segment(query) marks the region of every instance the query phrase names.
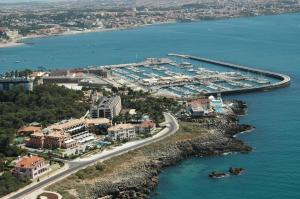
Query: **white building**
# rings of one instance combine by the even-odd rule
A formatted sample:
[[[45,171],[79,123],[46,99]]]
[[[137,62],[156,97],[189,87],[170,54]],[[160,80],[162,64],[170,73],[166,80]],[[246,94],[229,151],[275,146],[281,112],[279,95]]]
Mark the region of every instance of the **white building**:
[[[210,106],[213,108],[216,113],[223,113],[224,109],[225,108],[226,108],[225,104],[224,104],[222,99],[220,95],[218,95],[217,100],[214,96],[210,96],[209,98],[210,102]]]
[[[118,116],[122,108],[121,101],[121,97],[119,96],[111,96],[109,97],[103,97],[98,100],[97,104],[93,104],[91,108],[90,113],[92,118],[104,118],[111,119],[111,120],[116,116]]]
[[[108,129],[108,136],[111,140],[115,141],[117,140],[121,140],[128,139],[128,140],[136,138],[136,127],[134,125],[127,123],[125,124],[118,124],[109,128]]]
[[[25,91],[32,91],[33,89],[33,81],[29,79],[25,78],[1,78],[0,81],[0,91],[6,91],[11,90],[16,87],[19,86],[23,87]]]
[[[49,170],[49,165],[50,164],[46,163],[45,159],[41,157],[31,155],[29,156],[24,157],[18,161],[14,169],[13,170],[13,175],[17,176],[21,176],[26,177],[30,179],[33,179],[44,174],[45,172]]]

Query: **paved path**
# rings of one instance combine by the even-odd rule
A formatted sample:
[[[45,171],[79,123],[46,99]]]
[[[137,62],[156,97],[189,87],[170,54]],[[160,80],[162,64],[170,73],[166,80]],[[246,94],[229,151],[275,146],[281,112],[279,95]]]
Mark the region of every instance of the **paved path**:
[[[161,131],[152,137],[134,142],[129,142],[119,147],[117,147],[111,150],[104,151],[100,153],[87,158],[78,159],[68,162],[69,168],[36,184],[17,192],[3,198],[18,199],[33,199],[32,195],[34,195],[33,193],[42,189],[47,186],[56,182],[78,171],[78,170],[86,168],[86,167],[95,163],[99,161],[102,161],[106,159],[126,153],[131,150],[133,150],[163,139],[175,133],[179,128],[178,122],[174,116],[169,113],[164,113],[165,118],[166,122],[166,127]]]

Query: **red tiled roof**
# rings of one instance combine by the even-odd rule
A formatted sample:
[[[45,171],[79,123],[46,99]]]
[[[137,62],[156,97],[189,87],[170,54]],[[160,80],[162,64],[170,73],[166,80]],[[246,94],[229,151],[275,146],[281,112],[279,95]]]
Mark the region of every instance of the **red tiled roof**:
[[[23,157],[16,165],[16,167],[23,168],[30,168],[34,166],[39,162],[44,161],[44,158],[36,156],[26,156],[28,157]]]
[[[201,99],[198,99],[187,103],[188,105],[193,107],[205,105],[209,104],[210,100],[209,102],[209,99],[205,98]]]
[[[42,128],[41,127],[31,126],[28,126],[20,128],[17,132],[19,134],[21,134],[25,132],[37,132],[42,130]]]
[[[33,77],[38,77],[39,76],[39,72],[33,72],[28,76]]]

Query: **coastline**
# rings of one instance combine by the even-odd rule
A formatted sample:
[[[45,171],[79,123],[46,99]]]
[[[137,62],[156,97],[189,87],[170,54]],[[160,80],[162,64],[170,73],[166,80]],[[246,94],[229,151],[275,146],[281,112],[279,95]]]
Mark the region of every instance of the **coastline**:
[[[300,11],[287,11],[289,12],[277,13],[265,14],[265,13],[257,15],[251,15],[253,16],[246,15],[226,16],[218,17],[207,19],[197,19],[190,21],[185,21],[167,20],[163,22],[159,22],[150,24],[146,24],[134,25],[129,27],[113,28],[100,28],[84,30],[78,30],[65,31],[57,34],[53,34],[43,35],[35,34],[24,36],[9,42],[0,43],[0,49],[3,48],[15,47],[19,46],[26,45],[26,43],[22,41],[28,39],[41,38],[45,38],[59,36],[64,36],[82,34],[92,33],[99,32],[115,31],[126,30],[145,27],[147,26],[158,25],[168,24],[183,23],[188,23],[205,21],[222,20],[236,19],[244,17],[249,17],[272,16],[279,15],[296,13],[300,13]]]
[[[7,48],[21,46],[25,44],[21,42],[22,43],[20,43],[16,41],[10,41],[12,42],[0,43],[0,48]]]
[[[159,174],[164,168],[175,165],[189,157],[218,156],[237,152],[244,153],[250,152],[252,148],[233,136],[239,133],[253,128],[250,125],[238,124],[238,117],[239,113],[244,112],[245,106],[243,109],[241,104],[246,105],[236,100],[237,108],[235,114],[210,118],[205,118],[198,121],[198,123],[192,122],[181,122],[179,131],[170,137],[158,142],[113,158],[89,167],[76,173],[61,181],[48,187],[47,190],[55,191],[67,198],[148,198],[154,192],[159,182]]]
[[[16,39],[12,41],[1,43],[0,41],[0,49],[3,48],[7,48],[21,46],[26,45],[26,42],[23,42],[24,40],[29,39],[40,38],[44,38],[60,36],[64,36],[75,35],[91,33],[102,32],[116,31],[127,30],[138,28],[140,28],[153,25],[158,25],[169,24],[178,23],[177,21],[169,20],[171,21],[161,22],[150,24],[138,25],[130,27],[114,28],[101,28],[84,30],[80,31],[75,30],[67,31],[57,34],[40,35],[36,34],[29,35]]]

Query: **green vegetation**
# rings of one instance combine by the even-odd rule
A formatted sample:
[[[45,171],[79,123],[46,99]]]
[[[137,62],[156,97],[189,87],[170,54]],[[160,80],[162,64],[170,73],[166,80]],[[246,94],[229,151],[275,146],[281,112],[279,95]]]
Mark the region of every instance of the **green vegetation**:
[[[208,134],[207,130],[200,127],[198,123],[186,122],[180,122],[180,128],[177,132],[166,139],[151,144],[143,147],[118,156],[113,157],[102,162],[88,167],[75,173],[71,175],[59,182],[53,184],[48,187],[47,186],[47,190],[56,192],[60,193],[63,197],[68,199],[83,198],[88,198],[86,191],[96,186],[95,183],[102,179],[105,179],[113,181],[115,180],[118,181],[122,178],[120,174],[125,170],[129,171],[130,170],[135,168],[135,167],[139,168],[139,165],[145,165],[154,160],[152,159],[155,154],[164,154],[164,152],[169,150],[170,147],[173,147],[179,142],[193,139],[197,137],[204,137]],[[78,195],[70,194],[70,190],[75,190]]]
[[[15,190],[27,184],[29,180],[23,179],[18,179],[11,175],[9,171],[11,168],[10,164],[13,159],[18,156],[26,153],[26,151],[18,147],[15,142],[16,130],[21,127],[32,122],[38,122],[45,126],[59,121],[64,119],[68,119],[72,117],[78,118],[85,114],[89,107],[88,103],[84,99],[84,95],[82,91],[76,91],[54,85],[40,85],[35,87],[33,92],[27,92],[20,88],[16,88],[10,91],[0,91],[0,158],[1,162],[7,162],[1,165],[0,172],[4,171],[4,174],[0,178],[0,196]]]
[[[30,180],[26,178],[20,177],[19,178],[15,177],[9,172],[4,172],[0,177],[0,197],[1,197],[16,190],[25,186],[30,183]]]
[[[82,117],[88,108],[88,103],[84,102],[84,94],[80,91],[75,91],[67,89],[66,88],[53,85],[41,85],[35,87],[34,91],[30,92],[25,92],[21,87],[10,91],[0,91],[0,157],[10,157],[19,155],[22,150],[18,149],[16,146],[12,145],[14,140],[16,130],[21,127],[32,122],[38,122],[45,126],[61,120],[73,117]]]
[[[81,170],[74,174],[81,180],[88,179],[89,179],[93,178],[96,174],[102,171],[104,171],[105,167],[105,164],[101,163],[97,163],[96,165],[87,167],[87,168]]]
[[[7,157],[17,157],[17,156],[25,153],[25,150],[22,149],[13,144],[14,142],[15,134],[15,130],[11,128],[5,128],[1,126],[0,129],[0,160],[2,160],[6,158]],[[0,168],[0,173],[2,170],[2,168]]]
[[[119,89],[113,89],[113,91],[121,96],[122,100],[122,105],[124,109],[136,109],[137,114],[133,116],[129,115],[128,113],[122,114],[114,119],[114,122],[126,122],[131,120],[136,121],[141,119],[143,115],[148,115],[154,122],[158,124],[164,120],[163,113],[165,111],[169,111],[175,113],[181,109],[181,105],[175,100],[171,98],[161,97],[154,97],[149,94],[151,93],[140,91],[134,91],[129,88],[121,88]]]
[[[84,94],[80,91],[75,91],[67,89],[66,88],[53,85],[39,85],[41,86],[36,86],[32,92],[25,92],[23,89],[19,88],[9,91],[0,91],[0,126],[5,129],[17,129],[26,124],[33,122],[38,122],[44,125],[48,125],[63,119],[67,119],[73,117],[81,117],[88,109],[88,103],[84,103]]]
[[[9,40],[9,38],[5,32],[1,32],[0,30],[0,40]]]

